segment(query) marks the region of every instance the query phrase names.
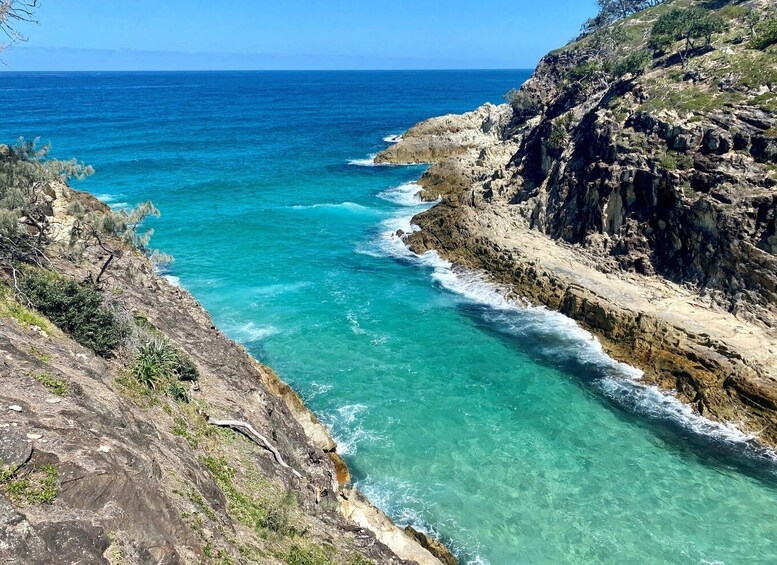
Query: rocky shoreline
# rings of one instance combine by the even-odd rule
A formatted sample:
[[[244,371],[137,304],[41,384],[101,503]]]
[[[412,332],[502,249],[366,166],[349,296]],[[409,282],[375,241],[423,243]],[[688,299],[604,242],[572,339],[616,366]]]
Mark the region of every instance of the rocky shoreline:
[[[30,312],[6,293],[3,298],[3,322],[0,326],[0,405],[4,416],[0,420],[0,563],[80,562],[85,563],[286,563],[315,558],[317,563],[382,563],[431,565],[456,562],[444,545],[418,532],[402,530],[352,486],[349,471],[328,431],[287,384],[218,330],[207,313],[189,293],[156,274],[148,258],[129,249],[107,269],[100,288],[115,309],[174,345],[195,364],[200,376],[181,401],[157,390],[142,388],[126,376],[130,360],[121,352],[107,359],[78,344],[51,323]],[[91,196],[57,183],[50,188],[54,230],[64,239],[72,222],[67,212],[75,201],[92,210],[105,207]],[[54,272],[82,281],[93,263],[51,253]],[[32,495],[40,469],[53,473],[45,504]],[[243,421],[254,430],[249,435],[213,424],[228,420]],[[254,432],[270,444],[256,444]]]
[[[409,129],[398,143],[376,156],[376,163],[428,163],[432,165],[418,182],[423,189],[419,196],[430,201],[441,199],[436,206],[412,218],[419,231],[399,235],[417,255],[432,250],[455,265],[485,273],[487,279],[509,289],[511,296],[564,313],[596,336],[610,356],[644,371],[643,381],[671,392],[701,415],[718,422],[732,424],[764,446],[777,447],[777,328],[774,324],[775,301],[767,292],[754,300],[739,299],[733,309],[714,291],[703,293],[695,285],[673,281],[652,271],[622,268],[593,245],[576,243],[544,233],[526,212],[531,196],[515,197],[515,184],[527,181],[516,173],[516,164],[525,158],[527,133],[542,128],[542,117],[516,128],[512,108],[487,104],[471,113],[430,119]],[[762,266],[775,265],[775,256],[754,248],[751,253]],[[553,168],[550,155],[542,166]],[[541,76],[542,66],[529,85]],[[569,163],[555,164],[562,170]],[[551,176],[548,185],[559,180]]]

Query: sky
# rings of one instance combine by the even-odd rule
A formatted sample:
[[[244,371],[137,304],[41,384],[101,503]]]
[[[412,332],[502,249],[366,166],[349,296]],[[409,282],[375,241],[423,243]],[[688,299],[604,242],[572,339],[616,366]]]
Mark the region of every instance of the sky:
[[[276,0],[42,0],[36,16],[40,25],[26,25],[19,28],[29,41],[17,44],[2,54],[5,71],[64,70],[219,70],[334,69],[442,69],[533,68],[543,54],[575,37],[584,21],[595,13],[595,0]]]

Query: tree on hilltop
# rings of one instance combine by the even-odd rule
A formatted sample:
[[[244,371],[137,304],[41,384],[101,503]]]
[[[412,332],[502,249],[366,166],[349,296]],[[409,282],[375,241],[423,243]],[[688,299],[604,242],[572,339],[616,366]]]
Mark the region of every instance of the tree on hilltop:
[[[593,32],[619,20],[630,16],[645,9],[656,6],[664,2],[666,0],[597,0],[597,4],[599,11],[595,17],[587,20],[583,26],[583,33],[586,34]]]
[[[659,17],[652,28],[649,45],[655,52],[665,52],[678,42],[682,42],[682,47],[678,52],[683,62],[686,67],[689,56],[697,49],[699,40],[703,40],[705,46],[710,46],[713,34],[724,32],[728,26],[724,19],[717,14],[699,7],[680,9],[676,8]]]

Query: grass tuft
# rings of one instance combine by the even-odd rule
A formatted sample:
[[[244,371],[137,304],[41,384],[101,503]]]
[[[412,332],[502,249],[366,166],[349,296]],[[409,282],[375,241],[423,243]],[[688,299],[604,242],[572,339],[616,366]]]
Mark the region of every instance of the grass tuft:
[[[52,376],[46,373],[42,373],[34,376],[35,380],[42,384],[45,387],[53,394],[62,397],[66,396],[69,390],[69,385],[66,380]]]
[[[18,469],[5,467],[0,472],[0,488],[11,501],[17,503],[26,503],[32,505],[51,504],[59,494],[58,478],[57,468],[49,464],[42,464],[21,475],[18,474]]]

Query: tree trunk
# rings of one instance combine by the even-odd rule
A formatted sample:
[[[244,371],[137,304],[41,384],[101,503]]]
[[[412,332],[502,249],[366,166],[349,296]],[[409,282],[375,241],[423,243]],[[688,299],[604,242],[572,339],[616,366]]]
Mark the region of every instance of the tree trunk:
[[[111,252],[108,257],[106,261],[103,265],[97,277],[96,278],[95,283],[97,284],[99,283],[102,276],[104,274],[114,257],[113,253]]]

